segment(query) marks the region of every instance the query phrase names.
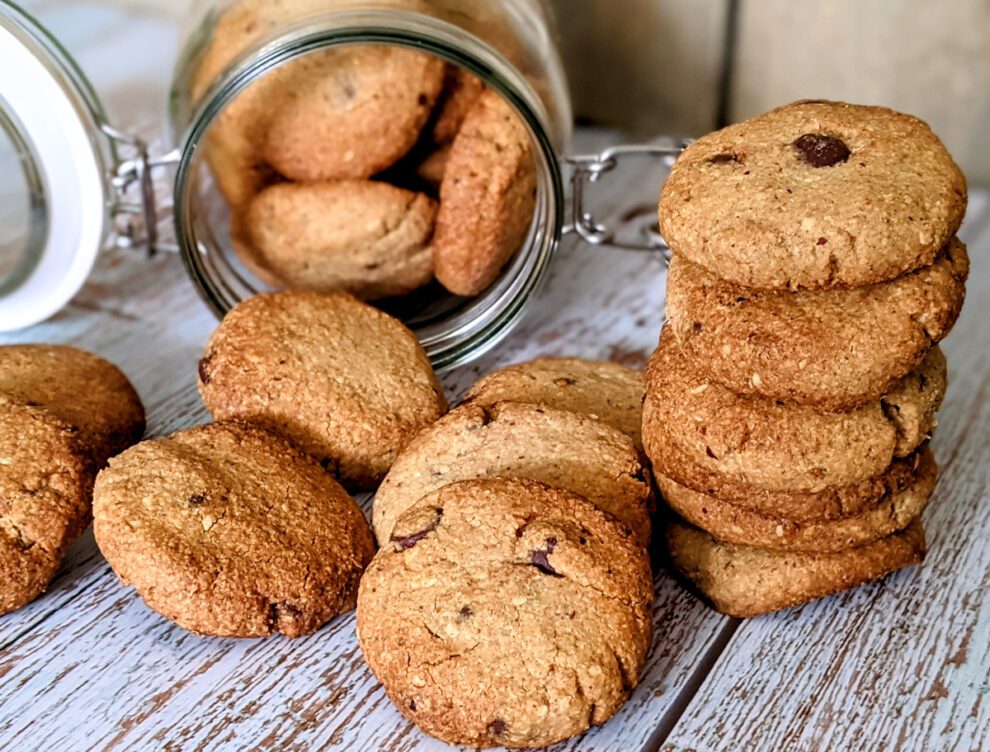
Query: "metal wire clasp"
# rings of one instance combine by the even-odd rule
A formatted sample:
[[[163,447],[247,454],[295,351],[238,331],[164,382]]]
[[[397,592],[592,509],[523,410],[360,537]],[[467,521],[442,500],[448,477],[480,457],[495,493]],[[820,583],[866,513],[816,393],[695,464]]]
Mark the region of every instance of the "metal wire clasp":
[[[103,133],[111,139],[121,157],[110,177],[110,182],[114,192],[110,213],[115,223],[114,244],[119,248],[128,249],[144,247],[151,257],[159,251],[178,251],[176,244],[161,242],[158,224],[171,214],[171,207],[164,205],[160,207],[152,174],[156,168],[177,164],[180,158],[179,149],[157,157],[150,156],[147,142],[104,123],[100,126]]]
[[[643,240],[636,242],[621,240],[617,237],[618,228],[611,228],[595,219],[593,213],[585,207],[586,188],[588,184],[597,182],[607,173],[615,169],[622,158],[649,156],[662,158],[669,167],[689,144],[689,139],[679,143],[672,141],[658,141],[650,144],[613,146],[595,155],[578,155],[567,157],[566,162],[573,168],[571,201],[573,221],[564,228],[564,234],[574,233],[591,245],[605,245],[621,249],[641,251],[665,251],[667,247],[655,223],[644,224],[641,234]]]

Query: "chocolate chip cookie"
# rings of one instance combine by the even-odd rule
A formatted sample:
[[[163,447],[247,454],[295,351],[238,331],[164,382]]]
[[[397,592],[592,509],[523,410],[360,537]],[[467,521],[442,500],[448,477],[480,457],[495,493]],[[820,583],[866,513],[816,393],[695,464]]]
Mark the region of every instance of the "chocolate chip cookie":
[[[709,378],[737,392],[815,406],[824,410],[848,410],[878,399],[921,362],[931,347],[949,333],[962,307],[969,264],[965,246],[954,238],[934,264],[886,283],[849,289],[791,292],[756,291],[726,283],[677,254],[670,264],[667,292],[667,310],[670,327],[688,356]]]
[[[401,713],[428,733],[449,743],[475,747],[541,747],[576,735],[616,714],[637,684],[651,643],[653,588],[647,552],[633,540],[629,531],[579,496],[530,481],[493,479],[451,484],[419,502],[402,516],[361,582],[357,614],[357,635],[366,660]]]
[[[323,294],[298,290],[257,296],[244,302],[229,313],[211,339],[199,367],[199,388],[207,407],[217,420],[241,420],[262,425],[293,440],[353,489],[371,489],[382,479],[397,455],[419,431],[445,414],[447,406],[444,394],[426,354],[413,333],[394,318],[345,294]]]
[[[922,563],[926,552],[925,535],[921,520],[916,520],[902,531],[864,546],[833,553],[814,554],[777,552],[719,542],[703,531],[677,521],[672,522],[667,528],[667,542],[674,567],[692,583],[717,611],[734,617],[747,618],[798,605],[867,583],[899,569]]]
[[[253,268],[259,268],[263,277],[283,287],[302,287],[320,292],[349,292],[362,299],[371,300],[407,294],[429,282],[433,275],[433,260],[428,244],[433,232],[437,204],[423,194],[410,192],[385,183],[360,180],[345,180],[310,184],[283,183],[265,189],[248,203],[244,217],[237,226],[243,226],[246,242],[241,245],[242,254]]]
[[[66,345],[31,344],[0,347],[0,393],[17,402],[34,404],[44,407],[76,431],[80,446],[90,458],[94,471],[105,465],[108,459],[141,439],[145,429],[145,413],[140,398],[128,379],[116,366],[89,352]]]
[[[791,104],[703,137],[687,149],[676,163],[660,197],[661,232],[675,253],[730,283],[763,289],[851,287],[886,281],[932,263],[959,228],[968,202],[965,177],[937,137],[922,120],[884,108],[823,101],[805,101]]]
[[[432,247],[437,279],[449,292],[464,296],[480,295],[493,283],[502,269],[519,250],[529,231],[534,214],[537,189],[536,169],[529,133],[511,106],[498,93],[486,89],[470,109],[453,144],[440,189],[440,205]]]
[[[424,496],[454,481],[491,477],[523,477],[578,493],[628,526],[641,546],[650,541],[650,510],[654,502],[649,474],[631,440],[619,430],[582,414],[519,403],[501,402],[490,406],[464,405],[419,434],[397,460],[379,489],[374,502],[373,525],[379,542],[387,541],[399,516]]]
[[[642,405],[644,397],[643,373],[610,361],[593,361],[570,358],[542,358],[501,369],[484,377],[475,384],[465,397],[465,404],[490,405],[500,401],[526,402],[589,415],[624,432],[634,440],[637,448],[641,448]]]
[[[441,145],[451,144],[458,134],[468,113],[486,88],[481,80],[463,68],[449,63],[446,67],[444,84],[431,133],[434,143]]]
[[[922,514],[935,487],[938,469],[931,451],[926,445],[909,459],[910,474],[895,477],[896,484],[889,487],[888,492],[876,505],[858,514],[836,520],[817,522],[796,522],[781,514],[763,514],[723,500],[715,495],[699,493],[660,475],[657,480],[666,502],[679,516],[722,542],[773,550],[813,553],[830,553],[868,544],[901,530]]]
[[[151,608],[186,629],[199,634],[233,637],[261,637],[280,633],[292,638],[312,633],[331,618],[354,607],[360,576],[375,552],[371,533],[363,514],[346,492],[314,461],[285,440],[261,428],[237,423],[216,423],[179,432],[166,439],[145,442],[118,456],[97,478],[94,501],[95,531],[98,546],[122,582],[133,586]]]
[[[77,430],[43,407],[20,404],[5,396],[0,398],[0,541],[0,615],[19,609],[32,601],[45,591],[69,548],[88,526],[90,512],[89,499],[93,481],[91,461],[81,448]]]
[[[921,366],[904,379],[884,398],[848,412],[837,413],[739,395],[705,378],[682,351],[667,329],[648,368],[643,431],[644,444],[655,471],[693,489],[717,488],[724,481],[740,486],[789,493],[818,493],[830,487],[848,486],[884,474],[894,458],[911,454],[928,436],[936,423],[934,417],[946,390],[945,358],[937,347],[931,350]]]

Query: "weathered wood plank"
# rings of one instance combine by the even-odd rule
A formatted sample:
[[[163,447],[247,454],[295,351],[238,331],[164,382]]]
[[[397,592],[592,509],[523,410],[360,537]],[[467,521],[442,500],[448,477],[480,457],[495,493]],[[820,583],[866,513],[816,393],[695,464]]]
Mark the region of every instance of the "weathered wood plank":
[[[973,269],[967,306],[956,330],[944,345],[950,366],[951,384],[933,444],[943,472],[926,519],[930,551],[924,566],[892,575],[883,582],[797,609],[743,623],[668,740],[665,750],[850,749],[984,750],[990,747],[990,552],[990,376],[990,333],[985,318],[990,305],[990,219],[986,193],[977,194],[963,236],[970,241]]]

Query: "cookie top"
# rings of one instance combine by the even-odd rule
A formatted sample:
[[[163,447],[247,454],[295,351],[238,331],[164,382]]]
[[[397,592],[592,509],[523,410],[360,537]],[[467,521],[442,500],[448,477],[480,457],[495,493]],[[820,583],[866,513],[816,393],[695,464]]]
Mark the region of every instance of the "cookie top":
[[[490,405],[500,401],[526,402],[588,415],[621,430],[633,439],[637,447],[641,448],[642,405],[644,397],[643,373],[610,361],[593,361],[570,358],[542,358],[507,367],[483,377],[471,389],[465,397],[466,404]]]
[[[374,503],[373,524],[379,543],[387,541],[398,518],[422,497],[454,481],[491,477],[523,477],[578,493],[628,526],[641,546],[650,541],[650,513],[653,497],[649,474],[631,440],[618,430],[584,415],[527,404],[504,402],[490,406],[464,405],[419,434],[396,461],[378,491]]]
[[[485,89],[485,85],[473,74],[455,64],[447,64],[443,88],[436,112],[431,134],[435,144],[448,145],[454,141],[468,113]]]
[[[440,190],[440,205],[432,247],[437,279],[449,291],[458,295],[471,296],[480,294],[496,280],[501,270],[519,250],[529,231],[534,214],[537,189],[536,170],[529,133],[511,106],[499,94],[487,89],[480,96],[467,114],[451,149]]]
[[[882,399],[845,413],[831,413],[814,408],[739,395],[703,377],[666,329],[647,371],[647,397],[644,407],[643,443],[656,471],[698,491],[718,487],[724,481],[741,486],[772,491],[817,493],[827,488],[851,485],[883,474],[894,458],[910,454],[930,435],[946,386],[945,358],[937,347],[931,351],[921,365]]]
[[[68,549],[88,525],[90,513],[89,498],[93,480],[91,462],[81,450],[77,430],[43,407],[23,405],[2,396],[0,400],[0,505],[0,615],[13,611],[29,603],[44,592]]]
[[[330,619],[353,608],[360,576],[375,552],[371,534],[363,514],[346,492],[312,459],[270,432],[247,424],[217,423],[182,431],[164,439],[145,442],[120,455],[98,476],[94,498],[95,536],[100,549],[122,581],[133,586],[151,608],[190,631],[215,636],[259,637],[280,633],[293,638],[313,632]]]
[[[659,475],[657,481],[668,505],[682,518],[723,542],[774,550],[816,553],[840,551],[867,544],[901,530],[922,514],[934,489],[939,469],[930,450],[926,445],[913,455],[907,463],[908,474],[891,476],[887,492],[876,505],[860,513],[842,519],[817,522],[796,522],[780,514],[762,514],[711,495],[697,492]]]
[[[217,420],[237,419],[262,425],[293,440],[354,489],[370,489],[382,479],[399,452],[423,428],[437,420],[448,410],[445,397],[427,356],[413,333],[392,317],[345,294],[322,294],[296,290],[253,297],[231,310],[211,339],[199,367],[199,388],[207,407]]]
[[[899,380],[919,365],[930,348],[949,333],[962,307],[969,264],[965,246],[954,238],[934,264],[886,283],[849,289],[791,292],[756,291],[725,283],[679,255],[670,264],[667,292],[667,312],[671,329],[692,361],[712,379],[739,393],[816,406],[826,410],[847,410],[880,398]]]
[[[931,263],[959,228],[967,205],[966,179],[935,134],[922,120],[884,108],[823,101],[800,101],[705,136],[689,147],[678,159],[662,191],[660,206],[661,233],[674,251],[717,276],[735,284],[765,289],[850,287],[886,281]]]
[[[795,606],[876,580],[896,570],[921,563],[926,553],[925,533],[920,520],[915,520],[902,531],[863,546],[838,552],[817,554],[771,551],[719,542],[701,530],[677,521],[671,522],[667,529],[667,542],[674,567],[693,584],[718,612],[734,617],[748,618]]]
[[[653,586],[647,552],[632,539],[629,531],[578,495],[516,478],[456,482],[421,500],[402,517],[361,581],[356,626],[364,657],[401,713],[428,733],[447,742],[472,747],[540,747],[568,738],[606,721],[621,707],[638,681],[651,643]]]
[[[140,398],[128,379],[116,366],[89,352],[66,345],[33,344],[0,346],[0,392],[15,401],[40,405],[77,430],[80,446],[89,454],[95,470],[103,467],[108,459],[141,439],[145,429],[145,413]]]
[[[432,253],[427,246],[433,232],[437,204],[424,194],[414,193],[385,183],[361,180],[346,180],[308,184],[281,183],[265,189],[252,199],[235,227],[243,227],[245,242],[237,244],[246,262],[260,271],[262,277],[284,287],[302,287],[319,292],[349,292],[362,299],[371,300],[407,294],[429,282],[433,275]]]

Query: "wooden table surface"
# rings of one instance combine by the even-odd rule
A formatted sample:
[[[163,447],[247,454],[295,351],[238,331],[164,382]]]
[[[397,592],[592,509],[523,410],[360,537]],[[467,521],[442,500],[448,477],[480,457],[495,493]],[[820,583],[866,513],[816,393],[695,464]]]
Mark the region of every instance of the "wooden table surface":
[[[990,325],[990,202],[985,191],[974,191],[964,232],[973,260],[969,299],[958,328],[945,344],[952,380],[934,447],[944,470],[926,519],[931,553],[925,566],[893,575],[878,583],[790,611],[744,622],[720,616],[687,593],[663,571],[656,573],[655,642],[646,674],[627,706],[610,723],[556,749],[610,752],[646,750],[984,750],[990,748]],[[243,641],[195,637],[162,619],[118,583],[88,533],[73,549],[46,596],[0,621],[0,750],[121,750],[263,749],[438,750],[446,747],[423,736],[394,710],[361,659],[351,616],[339,618],[308,639]],[[85,290],[56,319],[1,341],[67,342],[93,350],[118,363],[132,377],[148,408],[150,437],[206,421],[195,387],[195,364],[216,321],[200,301],[177,257],[104,252]],[[493,355],[444,379],[453,399],[480,374],[500,365],[543,354],[570,354],[643,364],[656,343],[663,313],[664,269],[659,257],[564,243],[549,283],[514,336]],[[95,81],[118,125],[145,131],[160,118],[177,33],[171,19],[123,12],[89,0],[29,3],[58,32]],[[648,165],[612,178],[595,197],[605,216],[619,217],[654,202],[661,175]],[[602,134],[581,133],[579,146],[601,146]]]

